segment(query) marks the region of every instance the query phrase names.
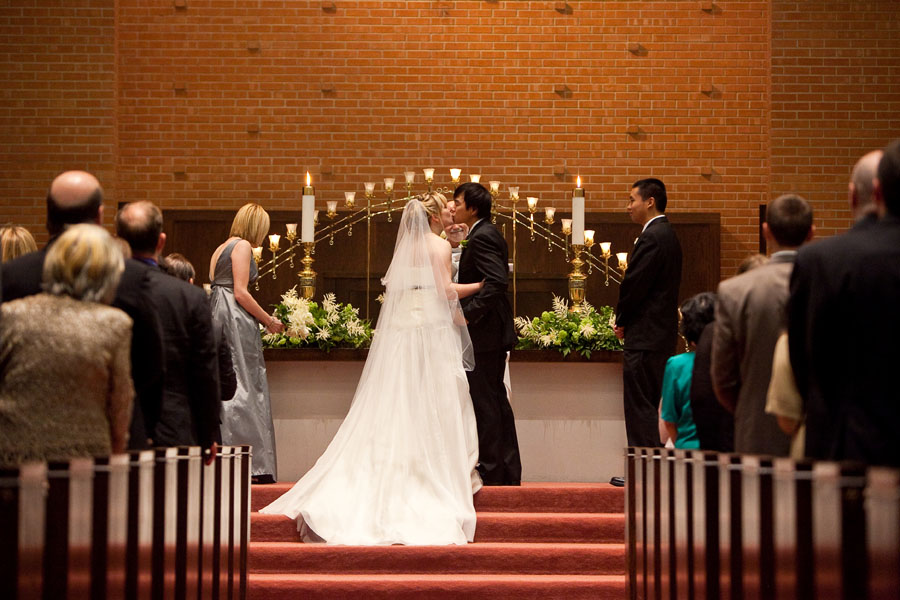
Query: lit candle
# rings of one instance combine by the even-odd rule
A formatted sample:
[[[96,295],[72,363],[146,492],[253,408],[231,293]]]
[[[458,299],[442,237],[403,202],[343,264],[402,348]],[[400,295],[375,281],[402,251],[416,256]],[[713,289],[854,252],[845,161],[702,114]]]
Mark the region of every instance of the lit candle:
[[[314,241],[315,218],[314,214],[315,196],[315,190],[311,183],[311,176],[307,171],[306,180],[306,185],[303,189],[301,223],[301,242],[310,243]]]
[[[395,179],[396,178],[384,178],[384,187],[386,192],[392,192]]]
[[[479,183],[481,175],[479,174],[470,174],[470,181],[474,183]]]
[[[253,257],[256,262],[260,262],[262,260],[262,256],[263,248],[259,246],[257,247],[252,248],[252,253]]]
[[[584,230],[584,245],[589,248],[593,246],[594,240],[594,230]]]
[[[627,252],[621,252],[616,254],[617,259],[619,268],[623,270],[627,269]]]
[[[611,242],[601,242],[600,245],[602,253],[603,256],[606,257],[610,256],[611,244]]]
[[[298,223],[287,223],[286,226],[286,236],[289,240],[293,241],[296,237]]]
[[[423,170],[426,182],[432,182],[435,169],[433,168],[424,168]]]
[[[576,186],[573,192],[572,207],[572,239],[571,243],[574,245],[583,245],[585,241],[584,235],[585,201],[585,192],[581,185],[581,179],[578,175]]]
[[[345,198],[345,205],[349,208],[353,208],[355,204],[355,192],[352,191],[348,192],[344,192]]]
[[[454,183],[458,182],[461,174],[461,169],[455,168],[451,168],[450,171],[451,176],[452,180]]]
[[[563,218],[565,219],[561,219],[561,227],[563,235],[569,235],[572,230],[572,219],[567,219]]]
[[[415,172],[413,171],[405,171],[404,174],[406,184],[410,184],[414,183],[415,177]]]
[[[490,193],[495,195],[499,193],[500,181],[490,181],[489,183],[490,189]]]
[[[279,247],[280,235],[278,234],[271,234],[268,236],[270,245],[270,249],[273,253],[277,251]]]
[[[364,185],[366,193],[367,196],[371,196],[374,195],[375,183],[373,182],[365,182]]]
[[[508,188],[510,196],[510,199],[514,202],[518,201],[519,199],[519,187],[517,186],[509,186]]]
[[[536,208],[538,202],[538,198],[536,197],[527,197],[527,205],[530,212],[534,212]]]

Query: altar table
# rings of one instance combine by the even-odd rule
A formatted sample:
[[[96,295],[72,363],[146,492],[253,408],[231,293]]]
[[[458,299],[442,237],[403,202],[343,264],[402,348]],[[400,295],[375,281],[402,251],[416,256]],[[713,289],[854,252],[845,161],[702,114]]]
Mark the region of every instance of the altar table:
[[[586,482],[607,482],[611,476],[623,475],[625,436],[622,396],[621,352],[595,353],[590,361],[575,357],[564,358],[557,351],[513,351],[510,362],[511,403],[515,416],[523,469],[523,481]],[[297,480],[314,464],[334,435],[347,412],[364,364],[366,351],[336,350],[327,353],[314,349],[287,350],[279,349],[265,352],[276,437],[278,476],[279,481]]]

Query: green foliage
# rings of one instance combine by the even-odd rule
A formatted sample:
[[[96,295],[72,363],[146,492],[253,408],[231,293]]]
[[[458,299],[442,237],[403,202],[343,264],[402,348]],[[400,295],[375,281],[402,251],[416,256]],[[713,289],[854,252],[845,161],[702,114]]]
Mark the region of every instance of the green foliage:
[[[336,303],[334,294],[326,294],[321,304],[299,297],[295,286],[282,295],[282,302],[275,306],[274,316],[286,326],[284,332],[279,334],[262,333],[263,346],[269,348],[309,348],[314,347],[327,351],[333,348],[365,348],[370,345],[373,331],[370,322],[359,318],[358,309],[348,304]]]
[[[621,341],[616,337],[612,327],[613,319],[613,309],[605,305],[597,309],[585,302],[578,312],[570,312],[566,301],[554,295],[553,300],[553,309],[533,318],[516,317],[515,322],[519,335],[519,341],[516,348],[523,349],[554,349],[565,355],[575,351],[589,358],[592,351],[605,350],[619,351],[623,348]]]

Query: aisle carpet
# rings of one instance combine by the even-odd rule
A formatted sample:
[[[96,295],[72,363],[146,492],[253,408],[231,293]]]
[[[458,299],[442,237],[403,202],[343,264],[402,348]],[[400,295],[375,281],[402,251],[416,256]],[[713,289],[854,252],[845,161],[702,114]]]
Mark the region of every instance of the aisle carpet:
[[[251,539],[249,554],[249,598],[254,599],[325,598],[484,598],[495,600],[502,598],[619,599],[625,597],[624,492],[607,484],[531,483],[518,488],[486,487],[474,498],[478,518],[474,543],[465,546],[385,547],[334,546],[300,543],[294,522],[284,517],[258,514],[258,510],[289,489],[291,484],[257,485],[252,490]]]

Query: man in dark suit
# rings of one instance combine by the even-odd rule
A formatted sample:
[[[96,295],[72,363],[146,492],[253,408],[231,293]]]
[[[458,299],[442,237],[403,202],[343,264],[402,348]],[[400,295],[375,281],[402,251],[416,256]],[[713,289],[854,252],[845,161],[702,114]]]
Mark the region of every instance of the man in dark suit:
[[[635,243],[620,290],[616,312],[615,334],[624,341],[623,370],[624,408],[627,442],[630,446],[659,447],[658,410],[666,361],[674,353],[678,328],[678,296],[681,278],[682,258],[681,246],[665,215],[667,200],[665,185],[659,179],[642,179],[633,184],[627,209],[632,221],[644,227]],[[613,478],[614,485],[625,484],[620,478]]]
[[[125,311],[133,320],[131,356],[132,377],[135,389],[135,401],[129,439],[129,449],[141,449],[149,447],[148,432],[152,427],[162,402],[162,393],[165,368],[162,340],[162,331],[158,316],[147,295],[147,282],[141,269],[127,261],[112,305]],[[7,301],[40,293],[44,260],[47,250],[68,225],[82,223],[102,224],[103,210],[103,192],[99,182],[92,174],[82,171],[68,171],[59,175],[53,182],[47,197],[47,229],[51,238],[45,247],[2,265],[2,297]]]
[[[490,222],[492,198],[486,187],[476,183],[466,183],[455,189],[454,198],[456,205],[454,221],[467,224],[469,231],[459,262],[458,281],[462,283],[475,283],[484,281],[484,287],[476,294],[462,300],[463,312],[468,324],[475,357],[475,369],[467,373],[477,425],[479,441],[479,472],[485,485],[521,485],[521,466],[514,417],[503,380],[507,352],[513,348],[517,340],[512,314],[507,296],[508,282],[508,249],[505,239]]]
[[[166,376],[161,410],[152,433],[154,443],[166,446],[199,445],[208,451],[207,463],[215,456],[220,401],[217,346],[213,330],[211,312],[206,294],[199,288],[165,273],[159,266],[159,258],[166,241],[161,210],[150,202],[142,201],[125,205],[116,216],[116,233],[131,246],[133,258],[129,260],[143,270],[149,282],[149,296],[161,319],[166,357]]]
[[[857,460],[872,464],[900,467],[900,447],[897,443],[896,424],[900,418],[896,372],[900,359],[900,215],[900,139],[886,147],[878,165],[874,189],[875,200],[884,216],[877,222],[863,218],[847,233],[801,248],[790,282],[791,295],[788,306],[788,333],[791,361],[798,389],[804,399],[806,419],[806,456],[814,459]]]

